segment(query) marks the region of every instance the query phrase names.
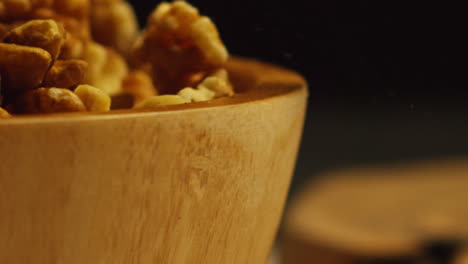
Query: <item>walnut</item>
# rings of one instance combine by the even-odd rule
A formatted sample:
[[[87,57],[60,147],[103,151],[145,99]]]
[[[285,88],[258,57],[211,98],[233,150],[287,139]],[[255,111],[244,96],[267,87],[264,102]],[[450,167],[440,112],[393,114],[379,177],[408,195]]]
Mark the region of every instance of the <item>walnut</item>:
[[[229,54],[219,35],[217,28],[209,18],[201,15],[197,9],[184,1],[163,2],[155,9],[148,20],[147,30],[140,34],[136,17],[132,8],[126,0],[0,0],[0,87],[2,91],[0,114],[4,116],[12,114],[40,114],[83,111],[108,111],[110,107],[133,107],[139,109],[151,109],[163,106],[205,101],[235,94],[225,67]],[[130,70],[126,60],[132,62]]]
[[[130,4],[125,1],[119,0],[92,0],[91,19],[91,29],[93,37],[99,43],[113,48],[121,53],[121,54],[128,55],[133,44],[139,32],[136,14]]]
[[[158,94],[157,90],[153,85],[151,77],[146,73],[142,71],[133,71],[128,74],[123,81],[122,86],[122,92],[130,95],[134,98],[134,102],[137,104],[149,98]]]
[[[228,81],[227,72],[223,71],[217,71],[211,76],[206,77],[197,87],[196,89],[189,87],[183,89],[177,94],[184,98],[189,102],[197,102],[206,101],[221,97],[232,96],[234,93],[232,87]]]
[[[0,43],[0,74],[2,77],[2,87],[5,94],[12,93],[17,93],[38,87],[42,82],[49,68],[52,61],[50,53],[41,48],[22,46],[11,44]]]
[[[234,93],[232,85],[226,79],[216,76],[210,76],[206,78],[199,84],[198,89],[204,88],[210,90],[214,92],[214,98],[226,97],[227,96],[232,96]]]
[[[108,93],[109,95],[113,95],[122,92],[122,82],[128,73],[128,67],[125,60],[118,53],[95,42],[90,42],[85,46],[83,59],[88,63],[88,70],[86,74],[85,82],[91,85],[101,89]]]
[[[65,31],[63,27],[53,20],[32,20],[22,25],[15,28],[8,32],[4,38],[4,42],[9,43],[26,46],[42,48],[50,53],[53,59],[57,58],[65,40]]]
[[[71,91],[67,89],[55,88],[40,88],[38,89],[28,91],[20,95],[17,99],[14,106],[15,113],[22,114],[48,114],[52,113],[75,112],[82,112],[87,110],[80,98]]]
[[[86,107],[87,110],[93,112],[105,112],[110,110],[111,100],[110,96],[100,89],[94,87],[89,85],[81,85],[76,88],[74,92],[82,101]]]
[[[178,95],[182,97],[188,102],[199,102],[206,101],[214,99],[215,93],[210,90],[203,87],[200,89],[196,89],[189,87],[180,90],[178,94]]]
[[[45,87],[56,87],[71,88],[80,84],[84,83],[85,75],[89,64],[84,61],[80,60],[57,60],[51,68],[47,74],[44,80],[43,85]]]
[[[198,10],[187,3],[182,1],[177,1],[171,4],[167,3],[163,3],[158,6],[149,18],[147,30],[141,38],[136,44],[134,51],[135,61],[141,63],[150,62],[154,70],[157,87],[161,88],[161,92],[172,92],[184,87],[179,87],[177,83],[180,77],[202,72],[209,72],[223,67],[229,56],[228,52],[220,38],[216,27],[210,19],[199,14]]]

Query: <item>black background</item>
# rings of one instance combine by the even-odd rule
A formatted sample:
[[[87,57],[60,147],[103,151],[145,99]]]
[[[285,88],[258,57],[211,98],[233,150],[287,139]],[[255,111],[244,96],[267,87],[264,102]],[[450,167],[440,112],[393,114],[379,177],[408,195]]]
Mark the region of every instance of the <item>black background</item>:
[[[448,2],[390,1],[360,0],[350,1],[324,0],[302,1],[190,1],[217,23],[225,43],[233,54],[261,59],[291,68],[303,74],[309,82],[311,92],[307,122],[293,189],[297,189],[305,180],[324,170],[333,168],[369,164],[449,157],[468,154],[468,120],[467,41],[467,33],[465,9]],[[159,1],[134,1],[133,3],[143,25],[148,14]]]

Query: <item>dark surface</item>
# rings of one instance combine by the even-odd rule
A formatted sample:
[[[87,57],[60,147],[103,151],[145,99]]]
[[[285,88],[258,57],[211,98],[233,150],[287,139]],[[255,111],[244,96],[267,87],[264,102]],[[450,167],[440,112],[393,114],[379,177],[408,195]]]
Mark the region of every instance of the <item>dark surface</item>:
[[[200,1],[190,1],[198,6],[203,13],[213,18],[218,25],[224,40],[233,54],[257,58],[295,69],[304,75],[310,83],[311,93],[308,117],[295,180],[293,186],[295,190],[306,179],[324,170],[340,167],[463,155],[468,155],[468,123],[466,102],[468,98],[467,56],[466,30],[463,26],[465,18],[463,7],[443,2],[400,2],[319,0],[311,1]],[[139,1],[133,0],[143,25],[146,16],[158,1]]]

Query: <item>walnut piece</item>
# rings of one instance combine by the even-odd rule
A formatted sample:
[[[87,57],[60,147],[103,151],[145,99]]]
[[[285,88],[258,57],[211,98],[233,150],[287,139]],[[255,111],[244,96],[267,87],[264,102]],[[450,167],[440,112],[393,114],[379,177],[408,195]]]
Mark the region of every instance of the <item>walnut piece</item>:
[[[85,111],[108,111],[111,106],[144,109],[155,109],[162,106],[206,101],[235,94],[225,67],[229,54],[216,28],[210,18],[201,15],[198,9],[184,1],[164,2],[157,6],[149,18],[147,28],[140,34],[134,10],[126,0],[0,0],[0,88],[3,96],[0,101],[0,114],[4,116],[12,114],[40,114]]]
[[[178,94],[178,95],[182,97],[188,102],[199,102],[206,101],[214,99],[215,93],[206,88],[202,87],[202,89],[196,89],[189,87],[180,90]]]
[[[198,89],[204,88],[210,90],[214,92],[214,98],[226,97],[227,96],[232,96],[234,93],[232,86],[226,79],[220,77],[214,76],[210,76],[206,78],[199,84]]]
[[[42,82],[47,72],[52,61],[50,53],[40,48],[15,45],[16,44],[10,44],[0,43],[0,74],[2,77],[2,87],[5,94],[12,93],[17,93],[38,87]]]
[[[86,74],[85,83],[89,84],[103,90],[110,95],[114,95],[120,93],[122,89],[122,82],[128,73],[128,67],[123,57],[116,52],[97,43],[93,42],[89,42],[85,48],[83,59],[88,63],[88,70]]]
[[[94,87],[89,85],[81,85],[76,88],[74,92],[82,101],[86,107],[87,111],[96,112],[105,112],[110,110],[111,100],[110,96],[100,89]]]
[[[65,31],[63,27],[53,20],[32,20],[22,25],[15,28],[6,34],[4,41],[5,43],[9,43],[26,46],[42,48],[50,53],[53,59],[57,58],[65,40]]]
[[[130,4],[122,0],[92,0],[91,17],[91,30],[93,38],[99,43],[113,48],[124,55],[128,55],[139,32],[136,14]]]
[[[161,108],[159,107],[163,106],[176,105],[188,103],[186,99],[178,95],[161,95],[159,96],[154,96],[145,100],[134,107],[136,109],[143,109],[148,110]]]
[[[184,87],[177,85],[181,76],[185,76],[202,72],[209,72],[223,67],[229,56],[228,52],[220,38],[216,27],[208,17],[201,16],[198,10],[189,4],[183,1],[176,1],[173,3],[163,3],[158,6],[149,18],[147,30],[137,43],[134,50],[134,54],[136,63],[151,63],[156,80],[156,86],[164,93],[176,91]]]
[[[71,88],[78,85],[83,83],[85,78],[85,74],[89,64],[82,60],[57,60],[51,68],[47,74],[44,80],[43,85],[45,87],[56,87]]]
[[[28,91],[19,96],[15,103],[14,110],[15,108],[15,113],[24,114],[43,114],[86,111],[86,108],[80,98],[71,91],[67,89],[55,88],[40,88],[38,89]]]
[[[122,86],[122,92],[130,95],[134,98],[134,102],[137,104],[149,98],[158,94],[157,90],[154,86],[151,77],[146,73],[140,70],[138,70],[129,73],[123,81]]]

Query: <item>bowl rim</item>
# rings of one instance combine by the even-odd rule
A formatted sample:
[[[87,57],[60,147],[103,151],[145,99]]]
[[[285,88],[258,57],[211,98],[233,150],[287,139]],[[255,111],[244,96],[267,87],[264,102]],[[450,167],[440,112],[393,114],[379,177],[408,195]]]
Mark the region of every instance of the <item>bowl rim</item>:
[[[243,81],[238,82],[234,81],[234,85],[247,85],[242,90],[231,97],[220,98],[208,101],[179,105],[162,106],[157,109],[136,109],[114,110],[102,113],[92,112],[70,113],[62,113],[43,115],[31,115],[17,116],[0,120],[0,129],[13,125],[63,123],[68,122],[100,121],[122,119],[129,119],[152,116],[180,115],[188,113],[208,111],[235,107],[273,100],[299,93],[304,93],[306,97],[308,94],[308,85],[304,78],[299,74],[295,72],[275,65],[262,62],[252,59],[238,57],[234,57],[229,60],[227,67],[230,75]]]

